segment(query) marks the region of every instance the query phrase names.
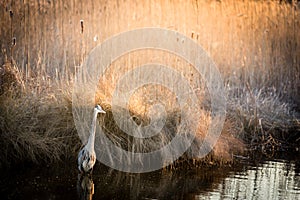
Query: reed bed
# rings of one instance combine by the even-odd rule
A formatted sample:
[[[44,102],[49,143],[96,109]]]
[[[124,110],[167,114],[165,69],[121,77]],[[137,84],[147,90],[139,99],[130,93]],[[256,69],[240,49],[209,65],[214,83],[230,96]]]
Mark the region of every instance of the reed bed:
[[[194,1],[135,1],[90,1],[84,4],[80,1],[33,1],[18,3],[14,1],[1,1],[0,6],[0,46],[1,82],[0,110],[1,166],[28,160],[39,163],[59,160],[68,157],[75,156],[81,144],[76,131],[72,116],[72,103],[73,77],[90,51],[107,38],[118,33],[142,27],[160,27],[178,31],[192,38],[206,50],[218,67],[223,77],[227,92],[227,117],[224,129],[213,151],[205,158],[199,161],[207,164],[231,162],[235,154],[241,154],[244,148],[251,149],[259,149],[266,152],[290,148],[299,149],[299,124],[300,46],[299,28],[300,24],[299,9],[296,4],[291,4],[280,1],[216,1],[212,0]],[[161,138],[146,144],[142,144],[125,136],[118,128],[112,118],[110,104],[115,83],[122,74],[146,61],[148,53],[142,54],[135,52],[113,63],[105,75],[105,79],[100,80],[95,102],[102,104],[107,112],[104,126],[110,138],[123,148],[129,149],[140,144],[140,151],[147,151],[153,148]],[[194,73],[193,68],[170,55],[162,55],[157,52],[152,52],[151,58],[155,61],[175,66],[191,84],[201,81],[197,96],[202,105],[202,118],[196,119],[204,124],[188,153],[177,162],[189,160],[189,164],[197,162],[188,154],[196,150],[209,123],[210,101],[204,81],[202,86],[202,79]],[[137,123],[148,123],[147,110],[151,106],[145,103],[150,94],[146,90],[142,90],[131,100],[129,108]],[[174,120],[178,114],[172,103],[173,95],[163,92],[161,96],[169,100],[168,117],[167,133],[177,128]]]
[[[37,86],[34,82],[19,90],[13,85],[8,89],[0,97],[1,104],[0,108],[1,112],[1,127],[0,131],[1,135],[1,158],[0,167],[6,167],[27,161],[39,164],[44,164],[59,161],[63,159],[71,158],[76,152],[80,146],[78,137],[74,126],[74,122],[72,117],[71,102],[60,89],[53,86],[47,85],[44,82],[42,86]],[[33,84],[35,88],[29,86]]]

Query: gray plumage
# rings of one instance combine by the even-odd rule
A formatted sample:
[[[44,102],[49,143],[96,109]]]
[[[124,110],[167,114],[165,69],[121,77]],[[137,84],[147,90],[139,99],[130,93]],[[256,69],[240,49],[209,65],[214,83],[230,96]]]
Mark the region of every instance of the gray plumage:
[[[94,149],[95,137],[96,125],[97,117],[98,113],[107,113],[100,107],[102,106],[97,105],[94,109],[92,125],[91,126],[90,135],[87,143],[80,151],[78,155],[78,167],[79,171],[86,173],[90,172],[92,169],[96,161],[96,154]]]

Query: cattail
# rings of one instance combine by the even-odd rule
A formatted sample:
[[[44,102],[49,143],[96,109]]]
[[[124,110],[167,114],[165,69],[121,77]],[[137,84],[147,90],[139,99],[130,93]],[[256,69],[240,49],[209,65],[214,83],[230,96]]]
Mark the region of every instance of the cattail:
[[[15,46],[16,44],[16,37],[13,37],[12,40],[12,46]]]
[[[81,35],[83,32],[84,27],[83,22],[85,21],[81,20],[80,19],[81,29]]]

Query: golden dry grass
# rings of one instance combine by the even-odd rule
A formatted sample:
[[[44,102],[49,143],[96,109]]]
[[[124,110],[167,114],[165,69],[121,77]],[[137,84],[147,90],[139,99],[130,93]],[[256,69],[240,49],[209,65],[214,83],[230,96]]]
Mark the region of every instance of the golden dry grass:
[[[228,93],[228,113],[224,131],[214,150],[206,159],[210,162],[219,161],[230,161],[235,153],[240,152],[244,146],[240,139],[253,146],[257,146],[262,149],[274,149],[287,145],[293,141],[299,144],[299,117],[296,111],[299,106],[300,74],[300,38],[298,33],[300,25],[299,9],[288,4],[281,4],[277,1],[236,1],[232,0],[222,1],[207,0],[199,1],[164,1],[160,0],[150,1],[90,1],[84,4],[80,1],[52,1],[26,2],[22,4],[6,1],[0,2],[0,28],[1,64],[5,62],[5,57],[12,56],[21,74],[21,80],[24,84],[21,95],[12,88],[4,90],[12,91],[0,97],[1,137],[1,164],[25,160],[41,161],[56,160],[70,154],[74,155],[80,144],[75,129],[71,109],[71,101],[74,73],[88,54],[90,50],[112,35],[125,31],[143,27],[162,27],[181,32],[198,42],[209,54],[216,63],[224,79]],[[118,128],[110,116],[112,92],[117,81],[122,74],[149,59],[148,52],[134,52],[114,62],[99,83],[96,99],[108,112],[105,123],[105,127],[113,140],[124,148],[133,147],[132,143]],[[191,85],[196,81],[201,82],[201,77],[195,74],[192,67],[171,55],[166,55],[159,52],[151,52],[151,61],[166,64],[173,64],[176,69],[182,71],[185,78],[189,80]],[[149,88],[142,88],[131,99],[129,108],[132,115],[136,116],[137,123],[147,123],[147,113],[150,106],[146,101],[151,95]],[[209,101],[204,83],[197,96],[203,105],[203,118],[197,119],[204,124],[197,137],[200,142],[209,123]],[[166,102],[170,130],[177,128],[173,121],[177,115],[173,95],[160,88],[161,96]],[[9,88],[3,84],[10,85],[13,81],[5,80],[1,87]],[[12,37],[16,38],[16,43],[12,45]],[[143,151],[153,148],[146,145],[148,149],[139,149]],[[197,150],[197,144],[192,149]]]
[[[36,88],[29,87],[30,83],[22,90],[16,90],[12,87],[0,96],[0,100],[1,104],[0,108],[1,116],[0,114],[1,128],[0,127],[1,140],[0,145],[1,157],[0,168],[27,161],[38,163],[47,163],[57,161],[68,158],[73,157],[72,154],[76,154],[76,152],[80,146],[79,141],[72,116],[71,103],[70,99],[61,90],[53,85],[47,85],[43,83],[43,88],[39,87],[38,92]],[[31,84],[36,86],[36,82]]]

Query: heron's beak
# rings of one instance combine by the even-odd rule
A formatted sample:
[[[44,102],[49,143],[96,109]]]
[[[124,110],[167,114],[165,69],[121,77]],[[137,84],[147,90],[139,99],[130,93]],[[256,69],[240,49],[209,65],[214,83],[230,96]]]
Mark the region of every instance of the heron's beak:
[[[107,113],[103,110],[102,110],[98,113],[105,113],[103,114]]]

